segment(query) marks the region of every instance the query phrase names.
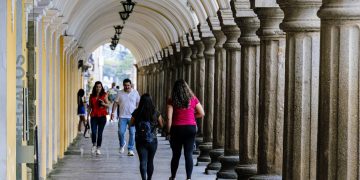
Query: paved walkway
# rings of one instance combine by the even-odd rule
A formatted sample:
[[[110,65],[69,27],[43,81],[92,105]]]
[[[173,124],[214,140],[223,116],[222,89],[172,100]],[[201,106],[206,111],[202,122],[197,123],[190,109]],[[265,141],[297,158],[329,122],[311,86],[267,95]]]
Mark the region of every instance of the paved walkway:
[[[139,169],[139,164],[137,155],[130,157],[127,156],[127,151],[123,154],[119,153],[118,137],[117,132],[117,122],[108,123],[105,128],[103,136],[102,155],[97,156],[95,155],[91,155],[90,148],[91,150],[91,139],[87,138],[79,137],[69,149],[63,159],[58,162],[53,171],[49,174],[49,179],[54,180],[111,180],[117,179],[126,180],[141,180]],[[155,180],[167,180],[170,175],[170,161],[172,153],[168,142],[163,137],[159,137],[159,144],[154,163],[155,168],[153,178]],[[204,174],[205,166],[194,166],[192,179],[197,180],[211,180],[215,179],[215,175],[208,175]],[[184,161],[184,159],[182,155],[177,176],[177,180],[182,180],[186,179]],[[196,162],[196,156],[194,156],[194,165]]]

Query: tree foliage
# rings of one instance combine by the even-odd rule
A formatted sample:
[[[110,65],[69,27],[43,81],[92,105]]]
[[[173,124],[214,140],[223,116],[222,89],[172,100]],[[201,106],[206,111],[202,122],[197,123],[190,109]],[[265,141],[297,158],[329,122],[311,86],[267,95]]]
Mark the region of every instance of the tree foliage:
[[[125,50],[110,51],[110,52],[105,48],[103,52],[104,54],[103,76],[112,77],[113,77],[115,82],[118,84],[124,79],[126,78],[130,78],[131,73],[132,73],[134,61],[134,58],[128,49],[121,48]]]

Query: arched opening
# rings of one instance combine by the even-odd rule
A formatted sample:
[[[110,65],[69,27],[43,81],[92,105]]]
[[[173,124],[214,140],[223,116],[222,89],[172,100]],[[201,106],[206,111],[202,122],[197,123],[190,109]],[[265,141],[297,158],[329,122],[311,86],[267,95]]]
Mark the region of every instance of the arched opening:
[[[135,66],[135,58],[131,51],[123,45],[119,44],[114,51],[110,49],[109,43],[101,45],[94,50],[88,58],[87,63],[90,67],[89,71],[84,72],[84,84],[89,94],[93,85],[96,81],[100,81],[103,83],[105,90],[111,89],[111,84],[114,83],[121,89],[122,87],[122,81],[127,78],[131,80],[136,88],[137,72]]]

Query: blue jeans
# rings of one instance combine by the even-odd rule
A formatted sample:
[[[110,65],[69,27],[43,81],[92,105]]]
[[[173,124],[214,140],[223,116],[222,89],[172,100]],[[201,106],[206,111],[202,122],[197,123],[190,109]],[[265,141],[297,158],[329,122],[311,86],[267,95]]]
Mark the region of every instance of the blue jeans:
[[[126,129],[128,126],[130,122],[130,118],[120,118],[120,119],[118,123],[118,134],[120,145],[120,147],[123,147],[125,144],[125,137]],[[129,137],[128,146],[128,150],[134,150],[135,142],[135,126],[129,126]]]

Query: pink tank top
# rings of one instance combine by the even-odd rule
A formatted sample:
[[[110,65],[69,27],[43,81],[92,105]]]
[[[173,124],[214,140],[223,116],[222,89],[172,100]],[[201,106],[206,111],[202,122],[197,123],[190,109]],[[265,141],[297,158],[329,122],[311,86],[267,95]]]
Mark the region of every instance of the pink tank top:
[[[178,108],[173,105],[173,120],[173,125],[196,125],[195,115],[196,107],[196,106],[199,102],[200,101],[196,98],[198,97],[193,96],[190,101],[189,106],[188,108]],[[171,104],[172,106],[172,103],[170,99],[169,104]]]

